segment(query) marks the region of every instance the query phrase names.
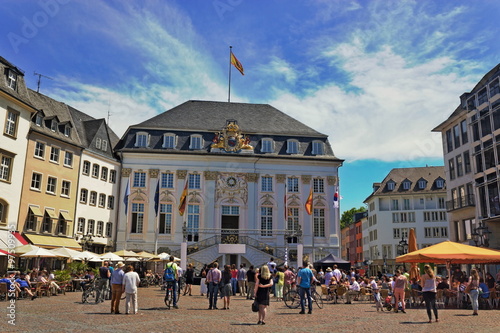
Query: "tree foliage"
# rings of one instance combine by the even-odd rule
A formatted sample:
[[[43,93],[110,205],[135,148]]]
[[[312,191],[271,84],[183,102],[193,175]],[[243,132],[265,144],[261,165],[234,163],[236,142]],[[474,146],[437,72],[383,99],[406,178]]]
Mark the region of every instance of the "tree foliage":
[[[342,229],[351,224],[354,222],[353,218],[356,213],[364,212],[366,211],[366,207],[362,206],[358,208],[351,208],[350,210],[346,211],[343,212],[340,221],[340,228]]]

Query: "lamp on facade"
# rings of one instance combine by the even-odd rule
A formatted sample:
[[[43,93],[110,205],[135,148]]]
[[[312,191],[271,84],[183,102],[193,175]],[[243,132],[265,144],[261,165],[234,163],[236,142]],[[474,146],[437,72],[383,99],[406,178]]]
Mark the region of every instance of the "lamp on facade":
[[[406,240],[405,241],[404,236],[402,236],[402,238],[398,245],[397,244],[397,249],[398,255],[403,255],[407,253],[408,253],[408,244]]]
[[[94,242],[93,237],[92,239],[92,234],[87,234],[83,236],[82,237],[80,240],[80,244],[81,244],[84,251],[86,250],[89,252]]]
[[[487,226],[483,225],[482,221],[479,221],[479,226],[473,229],[472,238],[475,243],[476,246],[480,247],[484,246],[485,247],[489,247],[489,241],[488,236],[491,232],[488,228]]]

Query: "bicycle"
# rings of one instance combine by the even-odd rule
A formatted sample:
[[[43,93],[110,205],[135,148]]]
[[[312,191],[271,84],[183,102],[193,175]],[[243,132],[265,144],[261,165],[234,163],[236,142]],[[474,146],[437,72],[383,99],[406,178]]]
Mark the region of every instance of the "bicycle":
[[[88,283],[84,285],[82,293],[82,303],[98,303],[97,294],[96,278]]]
[[[173,284],[178,282],[174,281],[170,281],[165,283],[166,284],[165,288],[166,290],[166,294],[164,300],[165,304],[167,307],[167,309],[170,309],[173,303]]]
[[[300,297],[297,291],[295,290],[289,290],[283,297],[283,299],[286,306],[292,309],[295,309],[299,307],[300,305]]]

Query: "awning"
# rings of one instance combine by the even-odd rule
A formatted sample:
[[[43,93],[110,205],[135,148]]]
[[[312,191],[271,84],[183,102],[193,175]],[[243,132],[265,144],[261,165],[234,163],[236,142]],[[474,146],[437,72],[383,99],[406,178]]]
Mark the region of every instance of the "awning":
[[[56,216],[55,210],[51,209],[45,209],[45,212],[49,215],[51,219],[58,219],[57,214]]]
[[[60,211],[60,215],[62,216],[65,221],[72,221],[72,219],[68,212],[64,211]]]
[[[81,245],[77,241],[72,238],[60,237],[44,236],[40,235],[24,234],[33,244],[46,248],[51,248],[64,247],[81,251]]]
[[[33,214],[34,215],[40,217],[44,216],[43,215],[39,208],[39,207],[34,206],[30,206],[29,208]]]
[[[11,232],[7,230],[0,230],[0,248],[5,250],[12,249],[15,247],[17,247],[28,244],[28,241],[18,232]]]

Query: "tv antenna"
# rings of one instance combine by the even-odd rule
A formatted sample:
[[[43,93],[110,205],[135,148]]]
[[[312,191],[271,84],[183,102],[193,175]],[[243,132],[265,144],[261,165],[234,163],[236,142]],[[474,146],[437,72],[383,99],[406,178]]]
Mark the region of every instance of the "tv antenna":
[[[47,76],[36,72],[33,72],[35,73],[33,74],[38,76],[37,87],[37,94],[39,91],[40,87],[41,77],[47,78],[48,79],[53,80],[53,78]]]

